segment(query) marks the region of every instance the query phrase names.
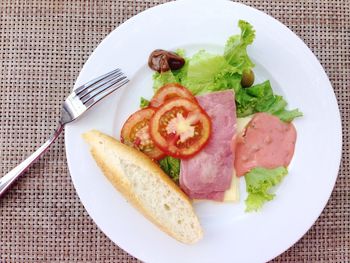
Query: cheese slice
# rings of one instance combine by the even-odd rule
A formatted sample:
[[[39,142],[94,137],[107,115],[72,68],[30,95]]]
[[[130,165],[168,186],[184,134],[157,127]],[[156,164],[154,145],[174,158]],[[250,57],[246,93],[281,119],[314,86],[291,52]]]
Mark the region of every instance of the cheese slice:
[[[238,135],[243,132],[246,127],[253,117],[255,115],[251,115],[246,117],[241,118],[237,118],[237,135]]]
[[[235,171],[233,171],[233,177],[232,175],[231,185],[229,189],[225,191],[224,198],[223,202],[238,202],[240,198],[239,185],[239,179],[236,175]]]

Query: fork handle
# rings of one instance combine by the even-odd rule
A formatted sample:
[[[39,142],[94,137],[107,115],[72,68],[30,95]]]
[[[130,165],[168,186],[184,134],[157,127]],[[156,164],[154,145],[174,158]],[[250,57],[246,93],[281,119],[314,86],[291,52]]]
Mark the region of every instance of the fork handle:
[[[20,164],[5,175],[0,179],[0,198],[16,180],[16,179],[26,172],[27,169],[34,163],[47,151],[49,147],[58,137],[63,130],[64,126],[64,125],[60,124],[59,126],[48,140],[31,155],[25,160]]]

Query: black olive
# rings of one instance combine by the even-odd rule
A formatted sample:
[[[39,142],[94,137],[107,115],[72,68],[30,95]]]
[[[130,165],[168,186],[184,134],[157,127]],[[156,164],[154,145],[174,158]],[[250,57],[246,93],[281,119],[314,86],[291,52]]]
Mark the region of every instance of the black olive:
[[[185,63],[185,59],[173,52],[168,51],[159,49],[157,49],[152,52],[149,57],[148,64],[150,68],[154,70],[160,72],[158,73],[165,72],[171,70],[175,70],[180,69]]]

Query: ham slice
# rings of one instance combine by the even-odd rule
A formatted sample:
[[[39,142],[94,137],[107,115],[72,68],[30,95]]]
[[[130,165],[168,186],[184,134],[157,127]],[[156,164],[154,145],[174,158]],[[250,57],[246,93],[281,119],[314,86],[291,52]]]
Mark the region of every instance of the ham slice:
[[[242,176],[255,167],[274,168],[281,166],[287,167],[293,157],[296,139],[296,131],[292,123],[283,123],[278,117],[265,113],[257,113],[249,123],[243,135],[237,139],[236,148],[235,169],[236,167],[237,176]]]
[[[234,145],[233,141],[236,133],[236,114],[234,94],[233,91],[228,90],[224,91],[212,93],[196,97],[200,105],[207,113],[211,119],[212,123],[212,129],[211,136],[207,145],[196,155],[190,159],[181,161],[180,174],[180,186],[183,190],[190,198],[199,199],[206,199],[219,201],[223,200],[225,191],[230,188],[233,172],[234,151],[232,148]]]

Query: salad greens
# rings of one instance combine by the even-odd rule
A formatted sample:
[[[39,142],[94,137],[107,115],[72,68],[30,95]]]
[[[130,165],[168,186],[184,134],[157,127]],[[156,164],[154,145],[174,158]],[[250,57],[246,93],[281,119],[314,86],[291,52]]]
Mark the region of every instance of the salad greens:
[[[141,97],[140,100],[140,108],[145,108],[149,106],[150,103],[151,102],[143,97]]]
[[[245,201],[246,205],[246,212],[257,211],[262,207],[264,203],[273,199],[275,194],[271,193],[271,187],[275,186],[281,182],[283,178],[287,175],[288,171],[284,166],[273,169],[267,169],[258,167],[253,169],[245,175],[246,189],[248,193],[248,197]]]
[[[303,115],[298,109],[290,110],[286,110],[287,102],[280,96],[274,94],[269,81],[266,81],[248,88],[243,88],[241,85],[242,75],[244,71],[253,69],[254,65],[247,53],[247,48],[253,41],[255,37],[255,31],[250,23],[240,20],[238,24],[241,30],[240,34],[229,37],[227,41],[222,55],[208,53],[206,50],[200,50],[190,58],[185,58],[185,64],[181,69],[162,73],[157,72],[153,75],[155,91],[163,85],[176,82],[181,84],[190,90],[194,95],[198,95],[221,90],[232,89],[236,92],[237,117],[243,117],[258,112],[267,112],[277,116],[283,121],[290,122],[295,118]],[[184,57],[184,50],[176,50],[177,54]]]
[[[252,25],[245,21],[240,20],[238,24],[241,30],[241,34],[232,36],[227,40],[224,51],[224,56],[227,62],[231,65],[238,69],[241,74],[244,70],[251,69],[254,65],[248,55],[246,50],[248,45],[252,44],[255,37],[255,31],[252,26]]]
[[[285,109],[288,103],[280,96],[274,94],[269,81],[264,82],[244,89],[240,89],[236,94],[237,117],[244,117],[252,114],[256,112],[267,112],[277,116],[283,121],[288,122],[292,121],[296,117],[302,116],[302,113],[297,109],[289,111]]]
[[[175,76],[174,72],[170,71],[168,71],[161,73],[155,72],[153,76],[153,88],[155,92],[161,87],[169,83],[181,83],[181,80]],[[181,70],[182,69],[178,70],[181,71]]]
[[[229,64],[227,60],[223,56],[219,55],[214,55],[207,52],[203,50],[201,50],[191,58],[188,63],[187,75],[183,79],[181,84],[188,88],[192,93],[197,95],[210,92],[228,89],[228,88],[232,88],[238,90],[240,86],[241,76],[238,72],[237,68]]]
[[[169,156],[168,156],[159,161],[159,163],[161,168],[174,182],[178,184],[179,183],[180,165],[180,160]]]

